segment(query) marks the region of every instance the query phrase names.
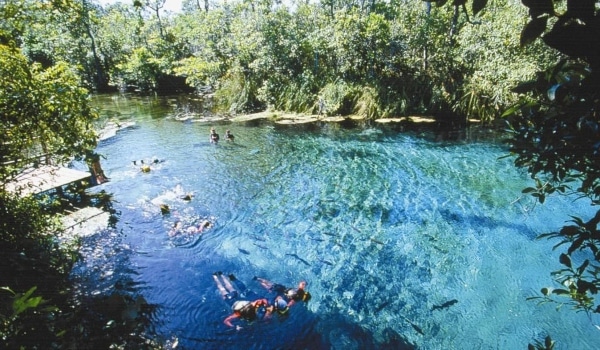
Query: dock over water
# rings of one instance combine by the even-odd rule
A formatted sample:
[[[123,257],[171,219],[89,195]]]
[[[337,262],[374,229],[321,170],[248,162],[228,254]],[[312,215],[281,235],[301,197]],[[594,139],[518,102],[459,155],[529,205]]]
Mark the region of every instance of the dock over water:
[[[63,167],[53,166],[42,166],[37,168],[30,168],[25,170],[21,173],[12,181],[6,184],[6,191],[13,193],[18,193],[22,196],[34,195],[55,189],[70,184],[90,179],[92,173]]]

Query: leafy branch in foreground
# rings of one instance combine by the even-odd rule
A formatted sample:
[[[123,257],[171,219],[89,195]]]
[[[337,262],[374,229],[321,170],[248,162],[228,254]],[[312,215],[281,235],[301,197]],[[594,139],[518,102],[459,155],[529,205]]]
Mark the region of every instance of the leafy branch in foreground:
[[[504,113],[510,133],[510,152],[516,156],[515,164],[526,169],[537,184],[522,191],[543,203],[549,194],[572,191],[582,198],[588,198],[593,206],[600,205],[600,93],[600,56],[596,55],[600,40],[597,30],[600,26],[599,2],[595,0],[582,2],[575,0],[527,0],[522,2],[529,10],[530,20],[521,33],[521,45],[527,45],[540,38],[548,46],[563,54],[563,59],[534,78],[517,86],[513,91],[519,94],[520,102]],[[600,313],[600,306],[597,297],[600,286],[600,209],[593,218],[586,221],[580,216],[571,215],[572,220],[556,232],[542,234],[538,238],[559,239],[553,249],[566,249],[560,254],[559,262],[565,267],[551,274],[561,287],[557,288],[542,288],[542,296],[530,298],[544,302],[554,302],[561,306],[568,303],[578,311],[584,311],[592,321],[592,315]]]
[[[554,348],[555,343],[551,338],[550,336],[547,336],[544,341],[544,343],[539,342],[541,341],[536,341],[534,345],[530,344],[528,346],[528,350],[553,350]]]
[[[571,221],[574,225],[564,226],[560,231],[540,235],[537,239],[548,238],[560,238],[560,242],[554,246],[555,249],[563,245],[568,245],[567,252],[560,255],[559,262],[566,267],[553,273],[554,279],[567,289],[542,288],[541,292],[543,296],[528,298],[532,300],[538,299],[542,302],[558,302],[560,308],[563,304],[553,299],[554,296],[565,296],[570,298],[570,303],[575,309],[589,313],[600,313],[600,305],[596,305],[594,297],[600,288],[600,266],[593,264],[588,258],[578,265],[574,263],[571,256],[575,251],[586,251],[596,261],[600,261],[600,232],[597,227],[600,222],[600,210],[588,223],[577,217],[572,217]]]

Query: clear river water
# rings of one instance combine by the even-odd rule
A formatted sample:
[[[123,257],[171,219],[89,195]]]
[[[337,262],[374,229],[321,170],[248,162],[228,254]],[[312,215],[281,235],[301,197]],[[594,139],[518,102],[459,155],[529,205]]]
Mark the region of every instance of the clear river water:
[[[526,173],[515,168],[503,145],[493,140],[438,141],[426,132],[398,132],[390,128],[367,126],[347,128],[334,124],[307,126],[278,126],[268,122],[215,124],[175,120],[174,115],[188,109],[177,98],[131,97],[117,95],[94,97],[104,120],[134,121],[136,125],[99,144],[97,152],[103,155],[102,166],[110,181],[93,189],[110,193],[119,218],[115,226],[84,239],[83,258],[76,271],[92,294],[109,293],[124,277],[132,281],[127,287],[155,307],[151,317],[151,332],[164,343],[186,349],[402,349],[411,344],[420,349],[522,349],[550,334],[557,343],[557,349],[596,349],[600,332],[584,313],[526,300],[553,283],[549,273],[560,268],[553,241],[535,239],[537,235],[558,229],[574,214],[593,213],[587,202],[554,195],[541,206],[520,192],[532,183]],[[232,274],[258,295],[267,293],[252,277],[259,276],[291,287],[305,279],[313,300],[294,305],[287,316],[250,323],[238,322],[242,329],[228,328],[222,321],[231,311],[217,290],[212,274],[217,271]],[[190,227],[206,219],[214,224],[200,234],[171,230],[177,222]],[[212,126],[221,134],[221,143],[210,145],[208,134]],[[224,130],[229,128],[236,137],[234,144],[223,141]],[[140,160],[151,163],[149,172],[140,171]],[[169,205],[170,214],[162,215],[160,204]],[[187,193],[194,194],[190,201],[181,198]]]

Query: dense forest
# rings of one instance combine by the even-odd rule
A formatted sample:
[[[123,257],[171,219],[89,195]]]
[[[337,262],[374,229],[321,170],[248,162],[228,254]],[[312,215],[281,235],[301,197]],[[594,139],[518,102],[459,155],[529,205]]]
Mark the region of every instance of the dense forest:
[[[268,109],[316,113],[322,99],[327,115],[359,114],[369,118],[403,116],[414,114],[452,114],[490,121],[515,102],[517,96],[509,90],[519,82],[534,77],[536,72],[556,61],[558,53],[539,43],[522,48],[519,43],[519,34],[526,20],[524,7],[512,0],[493,1],[484,9],[475,3],[471,9],[457,2],[455,6],[415,1],[369,2],[335,1],[312,4],[302,1],[284,4],[273,1],[206,2],[186,1],[182,13],[168,13],[163,10],[164,0],[121,2],[104,8],[92,1],[34,2],[8,1],[15,4],[12,20],[5,25],[27,57],[45,67],[63,61],[78,69],[84,83],[89,89],[100,92],[122,89],[168,93],[192,91],[214,95],[219,112],[236,113]]]
[[[215,113],[241,113],[268,109],[334,115],[357,114],[369,119],[423,114],[460,120],[474,118],[485,122],[506,121],[516,165],[527,168],[536,184],[524,190],[543,202],[548,194],[576,192],[597,206],[600,196],[599,57],[600,24],[597,1],[506,0],[402,1],[334,1],[281,3],[277,1],[185,1],[182,13],[164,12],[164,0],[138,0],[103,7],[90,0],[5,0],[0,2],[0,115],[2,119],[0,167],[3,262],[0,280],[0,342],[10,348],[73,345],[92,334],[74,326],[79,313],[70,309],[66,279],[76,253],[57,244],[47,232],[51,216],[30,199],[19,199],[4,191],[5,184],[24,166],[40,163],[40,154],[57,162],[91,154],[96,143],[92,125],[96,117],[87,100],[88,92],[135,91],[142,93],[193,93],[214,99]],[[573,214],[573,223],[544,237],[557,238],[567,247],[560,259],[565,268],[555,274],[559,288],[542,288],[542,301],[567,302],[591,315],[600,312],[595,297],[600,287],[599,214],[587,221]],[[44,280],[23,280],[9,272],[26,267],[46,274]],[[118,341],[105,334],[98,336],[104,342]],[[551,341],[536,347],[551,348]]]

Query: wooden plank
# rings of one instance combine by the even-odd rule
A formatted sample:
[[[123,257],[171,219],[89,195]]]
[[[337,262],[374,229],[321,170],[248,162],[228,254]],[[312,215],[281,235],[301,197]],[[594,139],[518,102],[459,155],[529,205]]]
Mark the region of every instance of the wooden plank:
[[[53,166],[42,166],[42,167],[26,169],[12,181],[6,184],[6,191],[14,193],[18,193],[23,196],[42,193],[66,185],[76,182],[90,179],[91,173],[63,167]]]

